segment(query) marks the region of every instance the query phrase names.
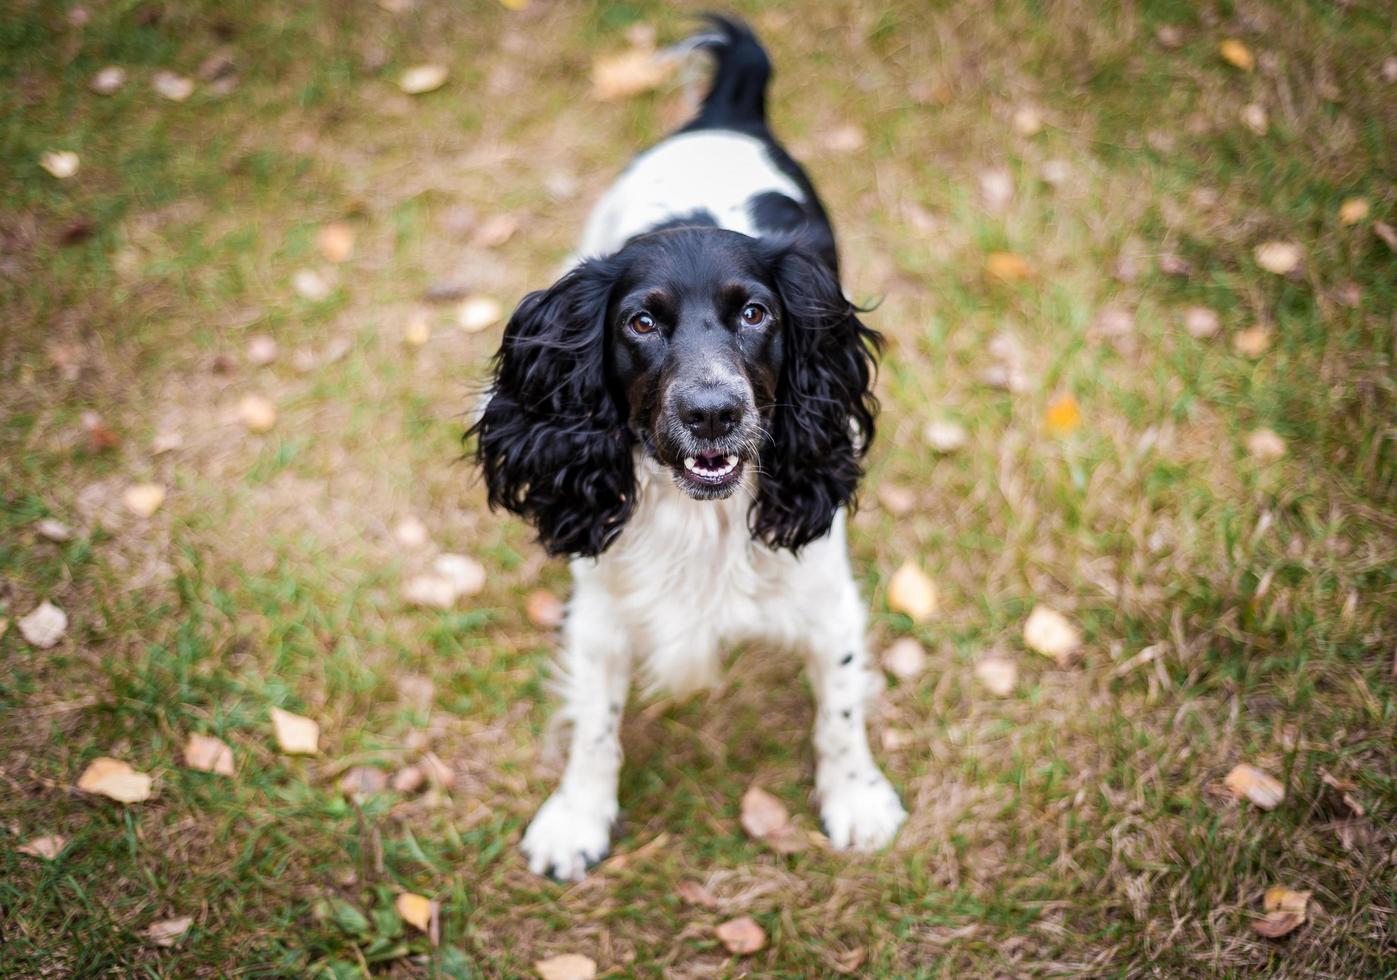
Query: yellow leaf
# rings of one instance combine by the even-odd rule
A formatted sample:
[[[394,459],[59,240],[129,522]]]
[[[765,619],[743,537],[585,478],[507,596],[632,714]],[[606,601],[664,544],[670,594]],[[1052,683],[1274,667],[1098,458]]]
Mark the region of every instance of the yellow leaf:
[[[601,56],[594,60],[592,70],[592,91],[595,98],[604,101],[612,101],[636,95],[656,88],[667,79],[674,67],[674,60],[658,56],[653,50],[636,47],[611,55]]]
[[[986,256],[984,269],[988,277],[1003,283],[1014,283],[1030,279],[1034,274],[1032,267],[1025,259],[1015,253],[1000,251],[993,251]]]
[[[1271,331],[1264,325],[1256,324],[1237,333],[1233,338],[1232,345],[1235,352],[1241,355],[1257,359],[1269,349],[1271,342]]]
[[[426,344],[431,338],[431,322],[425,313],[417,312],[410,317],[404,329],[404,342],[413,347],[420,347]]]
[[[766,944],[767,938],[765,932],[755,920],[749,916],[742,917],[725,922],[715,928],[715,934],[731,954],[746,955],[760,951]]]
[[[405,93],[411,95],[425,94],[441,88],[448,78],[448,68],[438,64],[424,64],[409,68],[399,78],[399,88]]]
[[[775,796],[754,784],[744,794],[741,801],[740,821],[743,828],[752,838],[764,843],[778,853],[785,854],[795,853],[805,848],[808,841],[790,821],[787,810]]]
[[[924,622],[935,613],[939,601],[934,583],[916,564],[907,561],[893,575],[888,586],[888,605],[892,611],[905,613],[917,622]]]
[[[1255,65],[1255,57],[1248,47],[1241,42],[1234,39],[1226,39],[1219,45],[1219,53],[1226,62],[1239,69],[1248,72],[1252,71]]]
[[[149,775],[135,771],[127,762],[107,757],[99,757],[89,764],[78,780],[77,787],[80,791],[104,796],[122,803],[142,802],[151,796],[152,779]]]
[[[520,11],[526,9],[530,4],[530,0],[499,0],[500,4],[507,9],[513,11]]]
[[[1253,458],[1263,462],[1271,462],[1283,457],[1286,452],[1286,444],[1283,438],[1269,428],[1260,428],[1249,434],[1246,440],[1246,449]]]
[[[164,487],[158,484],[138,484],[130,487],[123,493],[123,503],[130,512],[141,518],[147,518],[153,515],[163,504],[166,494]]]
[[[56,179],[63,180],[71,178],[78,172],[80,165],[80,158],[76,153],[69,151],[50,151],[42,154],[40,158],[40,166]]]
[[[1287,275],[1298,268],[1303,258],[1303,253],[1297,244],[1287,241],[1274,240],[1261,243],[1254,248],[1254,256],[1258,264],[1265,270],[1277,275]]]
[[[1072,394],[1066,393],[1055,398],[1048,404],[1045,414],[1045,426],[1050,434],[1060,437],[1068,436],[1080,426],[1082,417],[1078,401]]]
[[[420,931],[425,933],[429,931],[431,920],[435,910],[436,903],[423,896],[413,893],[400,893],[395,900],[395,908],[402,919]]]
[[[215,737],[201,734],[191,734],[184,749],[185,765],[192,769],[232,777],[234,773],[234,762],[231,749],[225,742]]]
[[[597,971],[596,963],[590,958],[580,954],[567,953],[536,961],[533,965],[541,980],[593,980]]]
[[[353,229],[346,222],[334,221],[324,226],[317,235],[317,245],[323,256],[330,262],[341,263],[345,261],[352,255],[355,238]]]
[[[1223,780],[1226,787],[1239,797],[1247,799],[1255,805],[1265,810],[1272,810],[1283,801],[1285,794],[1284,786],[1272,776],[1260,769],[1248,764],[1242,763],[1234,767]]]
[[[298,754],[313,755],[318,754],[319,724],[312,719],[289,712],[277,707],[270,707],[270,713],[276,739],[281,750],[288,754]]]
[[[195,86],[193,80],[167,70],[160,70],[152,78],[152,87],[156,93],[167,99],[177,102],[183,102],[193,94]]]
[[[1060,666],[1066,664],[1081,645],[1082,639],[1080,631],[1062,614],[1044,605],[1036,605],[1024,623],[1023,634],[1024,642],[1029,649],[1055,660]]]
[[[1356,197],[1343,200],[1338,212],[1339,219],[1343,225],[1353,225],[1367,218],[1370,213],[1370,205],[1367,199]]]
[[[270,431],[276,425],[277,413],[274,404],[264,396],[251,394],[242,398],[238,405],[238,415],[244,426],[252,433],[261,434]]]
[[[1306,921],[1311,891],[1293,891],[1283,886],[1273,886],[1266,891],[1263,901],[1263,908],[1266,914],[1263,918],[1252,921],[1251,926],[1258,933],[1268,938],[1279,938],[1293,931]]]

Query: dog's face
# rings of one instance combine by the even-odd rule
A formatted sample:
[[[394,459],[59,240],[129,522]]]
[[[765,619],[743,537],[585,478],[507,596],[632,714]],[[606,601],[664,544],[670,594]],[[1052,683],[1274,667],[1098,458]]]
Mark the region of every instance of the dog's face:
[[[505,330],[489,402],[471,431],[492,503],[530,519],[550,553],[596,556],[614,540],[635,508],[634,452],[638,448],[671,470],[679,487],[698,500],[727,497],[736,491],[749,468],[759,474],[749,522],[753,536],[773,547],[796,549],[827,532],[838,508],[850,502],[861,474],[861,454],[872,437],[876,404],[870,390],[876,334],[861,324],[827,263],[797,241],[761,240],[715,228],[686,227],[644,234],[610,257],[585,261],[548,289],[523,299]]]
[[[674,231],[643,236],[621,252],[622,270],[611,293],[607,316],[607,368],[626,415],[627,426],[648,454],[673,471],[676,484],[695,499],[719,499],[735,492],[747,468],[757,461],[773,415],[785,354],[783,323],[785,316],[774,274],[756,240],[736,233],[717,231],[697,235]]]

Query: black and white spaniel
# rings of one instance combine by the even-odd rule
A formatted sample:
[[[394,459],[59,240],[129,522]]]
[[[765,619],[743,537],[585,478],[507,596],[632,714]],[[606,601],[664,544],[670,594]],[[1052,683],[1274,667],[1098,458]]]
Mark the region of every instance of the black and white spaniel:
[[[635,159],[592,211],[579,248],[584,260],[552,286],[524,297],[505,330],[488,402],[471,430],[491,501],[531,521],[549,553],[570,556],[574,587],[565,624],[557,681],[571,734],[566,773],[527,830],[522,845],[532,871],[574,881],[606,853],[618,810],[619,728],[634,669],[652,690],[688,691],[713,682],[727,645],[751,639],[805,653],[818,707],[814,731],[816,786],[824,828],[835,848],[875,849],[891,841],[906,813],[869,751],[864,722],[866,683],[865,612],[846,557],[845,509],[854,496],[878,406],[870,390],[879,335],[862,324],[840,287],[833,229],[806,174],[775,140],[766,122],[765,94],[772,66],[746,25],[713,17],[711,31],[692,40],[716,54],[716,75],[696,119]]]

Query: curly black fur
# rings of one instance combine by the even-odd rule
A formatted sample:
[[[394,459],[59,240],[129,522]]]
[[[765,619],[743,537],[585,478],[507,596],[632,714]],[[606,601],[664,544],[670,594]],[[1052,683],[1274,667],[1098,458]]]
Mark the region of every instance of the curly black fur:
[[[532,523],[549,554],[597,556],[610,544],[630,516],[636,500],[631,437],[624,418],[606,383],[605,358],[607,301],[617,273],[606,260],[592,260],[571,271],[550,288],[526,295],[510,320],[494,363],[494,382],[488,404],[467,435],[476,437],[475,455],[484,473],[491,507],[503,507]]]
[[[846,299],[832,270],[807,249],[787,242],[769,260],[785,312],[788,348],[778,389],[778,405],[772,423],[771,440],[761,457],[761,481],[749,521],[753,535],[772,547],[797,550],[828,532],[838,508],[852,504],[863,471],[862,459],[874,436],[878,402],[871,389],[876,353],[881,350],[881,335],[858,320],[858,309]]]

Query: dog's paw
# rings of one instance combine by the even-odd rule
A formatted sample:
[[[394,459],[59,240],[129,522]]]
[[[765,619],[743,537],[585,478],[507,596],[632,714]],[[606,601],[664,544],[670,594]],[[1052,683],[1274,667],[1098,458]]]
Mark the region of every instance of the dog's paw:
[[[890,843],[906,816],[906,812],[891,784],[876,767],[871,766],[865,770],[833,773],[819,781],[821,818],[824,830],[833,847],[839,850],[874,851]]]
[[[588,868],[606,856],[609,851],[611,828],[617,814],[615,800],[587,799],[560,791],[553,794],[538,811],[525,833],[521,846],[532,872],[550,876],[560,881],[581,881]]]

